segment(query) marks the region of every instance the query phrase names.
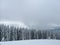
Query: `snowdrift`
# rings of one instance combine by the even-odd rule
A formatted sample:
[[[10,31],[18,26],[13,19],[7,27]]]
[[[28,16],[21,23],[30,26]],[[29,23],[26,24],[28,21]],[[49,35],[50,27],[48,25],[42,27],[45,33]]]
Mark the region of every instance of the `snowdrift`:
[[[23,40],[21,41],[12,41],[4,42],[0,42],[0,45],[60,45],[60,40]]]

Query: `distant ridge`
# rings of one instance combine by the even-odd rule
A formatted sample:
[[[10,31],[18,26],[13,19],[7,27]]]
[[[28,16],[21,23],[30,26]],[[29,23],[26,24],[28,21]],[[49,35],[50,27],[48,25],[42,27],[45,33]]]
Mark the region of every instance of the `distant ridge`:
[[[16,21],[0,21],[0,26],[2,24],[12,26],[17,27],[26,28],[30,28],[22,22]]]

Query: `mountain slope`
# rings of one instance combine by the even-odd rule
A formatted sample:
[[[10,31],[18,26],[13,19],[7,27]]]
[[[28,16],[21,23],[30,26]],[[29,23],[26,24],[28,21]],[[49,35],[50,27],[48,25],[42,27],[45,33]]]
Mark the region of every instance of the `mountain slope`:
[[[2,24],[7,26],[7,25],[16,27],[27,28],[29,27],[22,22],[10,21],[0,21],[0,25],[2,25]]]

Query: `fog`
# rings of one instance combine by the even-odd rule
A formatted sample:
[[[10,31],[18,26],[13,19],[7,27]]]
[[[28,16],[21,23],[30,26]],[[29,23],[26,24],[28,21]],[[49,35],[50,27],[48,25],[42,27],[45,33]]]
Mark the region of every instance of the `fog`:
[[[48,25],[52,26],[53,25],[53,26],[60,25],[60,0],[0,0],[0,20],[10,20],[11,21],[12,20],[12,21],[21,21],[21,22],[24,22],[27,25],[34,28],[46,28]],[[51,24],[51,25],[50,24]]]

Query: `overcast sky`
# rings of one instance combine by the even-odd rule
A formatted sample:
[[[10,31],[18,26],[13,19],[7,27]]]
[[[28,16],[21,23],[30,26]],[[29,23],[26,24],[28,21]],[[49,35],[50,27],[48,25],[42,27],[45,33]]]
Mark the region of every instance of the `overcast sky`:
[[[30,25],[36,26],[40,26],[41,28],[46,26],[47,25],[53,24],[54,25],[60,25],[60,0],[0,0],[0,20],[7,20],[20,21],[24,22],[26,24],[32,26]]]

